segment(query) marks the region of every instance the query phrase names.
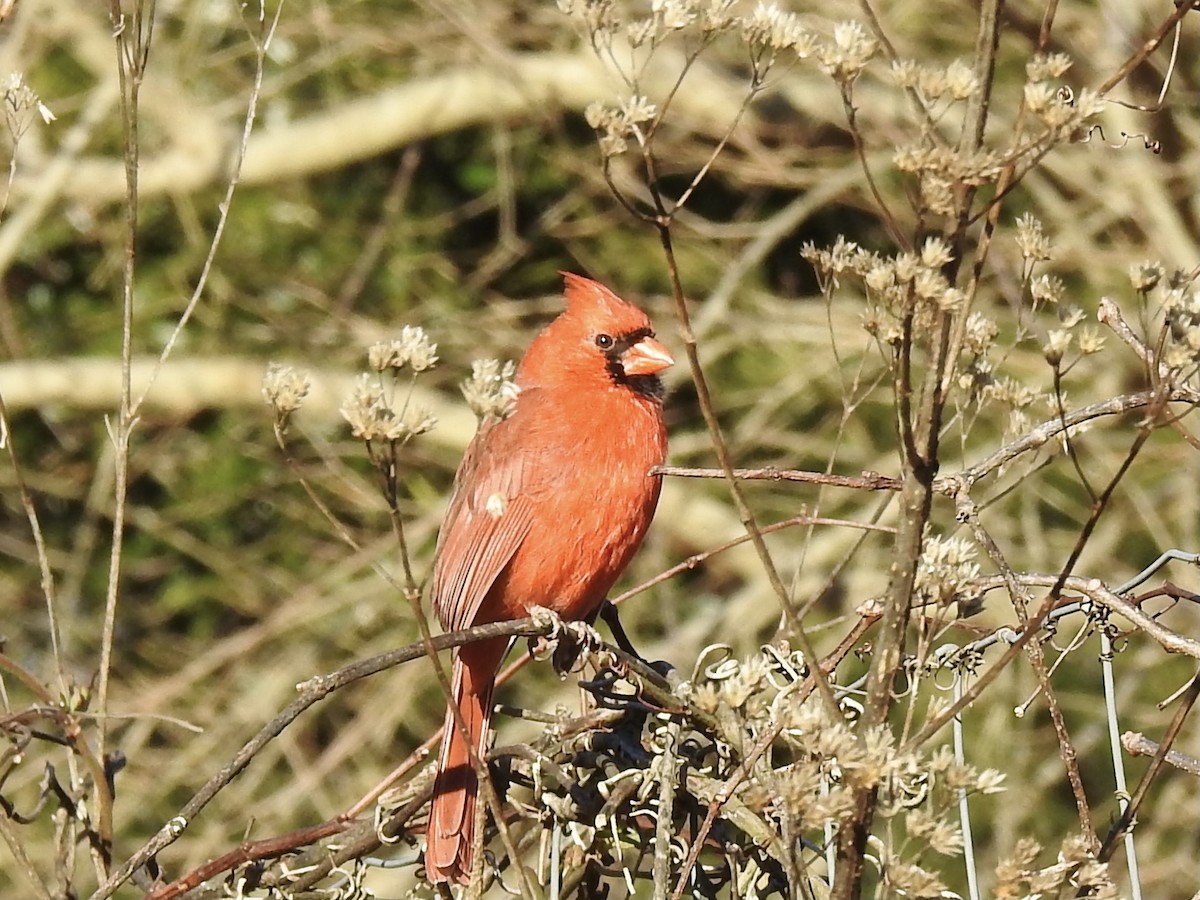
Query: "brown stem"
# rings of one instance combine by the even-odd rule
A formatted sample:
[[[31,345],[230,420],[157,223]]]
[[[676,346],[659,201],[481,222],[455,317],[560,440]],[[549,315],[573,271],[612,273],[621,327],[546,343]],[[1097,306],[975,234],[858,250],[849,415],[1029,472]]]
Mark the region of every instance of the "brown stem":
[[[425,655],[427,651],[423,640],[352,664],[325,675],[317,676],[299,685],[300,695],[255,734],[221,770],[211,777],[165,826],[109,876],[107,880],[88,900],[104,900],[110,896],[151,858],[178,839],[213,798],[250,764],[262,749],[311,707],[332,693],[361,679]],[[433,636],[428,643],[439,651],[490,638],[549,634],[549,627],[536,625],[530,618],[516,621],[479,626],[461,631]]]
[[[1188,715],[1200,697],[1200,673],[1198,673],[1186,690],[1161,742],[1154,752],[1153,758],[1134,791],[1127,806],[1110,828],[1098,852],[1097,859],[1103,863],[1110,858],[1121,838],[1132,825],[1153,781],[1160,774],[1168,754]]]

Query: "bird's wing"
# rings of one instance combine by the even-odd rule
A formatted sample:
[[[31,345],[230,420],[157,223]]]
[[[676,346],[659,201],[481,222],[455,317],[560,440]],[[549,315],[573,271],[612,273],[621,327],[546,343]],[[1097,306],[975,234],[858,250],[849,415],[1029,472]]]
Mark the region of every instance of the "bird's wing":
[[[430,589],[432,604],[444,628],[451,631],[471,626],[488,591],[526,537],[532,525],[539,486],[534,483],[535,453],[521,445],[521,424],[513,418],[485,425],[473,440],[460,464],[453,493],[442,530]]]

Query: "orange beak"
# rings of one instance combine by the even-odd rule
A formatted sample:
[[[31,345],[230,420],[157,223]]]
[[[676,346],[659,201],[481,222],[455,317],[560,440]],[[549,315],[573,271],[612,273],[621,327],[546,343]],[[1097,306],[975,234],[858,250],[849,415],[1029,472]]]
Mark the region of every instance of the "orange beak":
[[[622,368],[626,376],[643,376],[655,374],[673,365],[674,359],[663,344],[653,337],[647,336],[631,346],[621,357]]]

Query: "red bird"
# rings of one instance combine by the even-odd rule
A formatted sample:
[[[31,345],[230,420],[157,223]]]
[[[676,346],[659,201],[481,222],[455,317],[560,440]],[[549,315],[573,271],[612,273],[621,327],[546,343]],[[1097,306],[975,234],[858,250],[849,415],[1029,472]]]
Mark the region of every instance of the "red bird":
[[[674,363],[644,313],[593,280],[564,272],[567,309],[534,339],[517,369],[516,382],[520,391],[510,418],[484,421],[459,466],[431,580],[431,602],[447,631],[526,617],[531,605],[547,607],[569,621],[591,617],[638,548],[653,517],[660,491],[660,478],[648,474],[651,467],[665,462],[666,438],[658,373]],[[466,882],[470,875],[478,784],[465,739],[448,709],[429,819],[425,865],[431,882]],[[509,639],[501,638],[465,645],[459,651],[453,667],[453,692],[473,744],[482,758],[491,714],[494,681]]]

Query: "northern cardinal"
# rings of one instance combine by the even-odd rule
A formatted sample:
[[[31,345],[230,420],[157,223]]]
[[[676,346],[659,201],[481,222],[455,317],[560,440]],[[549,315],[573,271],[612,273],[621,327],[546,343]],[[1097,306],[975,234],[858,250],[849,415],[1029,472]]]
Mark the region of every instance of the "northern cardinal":
[[[539,333],[523,357],[515,376],[519,392],[511,417],[484,422],[463,457],[441,534],[431,584],[431,602],[446,631],[526,617],[531,605],[547,607],[568,621],[592,617],[644,538],[660,494],[660,477],[649,475],[650,468],[665,461],[666,437],[658,373],[673,363],[670,353],[655,337],[648,316],[599,283],[564,272],[566,310]],[[465,739],[448,709],[429,819],[425,867],[431,882],[466,882],[470,876],[478,785]],[[462,646],[453,666],[453,692],[472,743],[483,757],[491,712],[494,681],[509,640],[504,637]]]

